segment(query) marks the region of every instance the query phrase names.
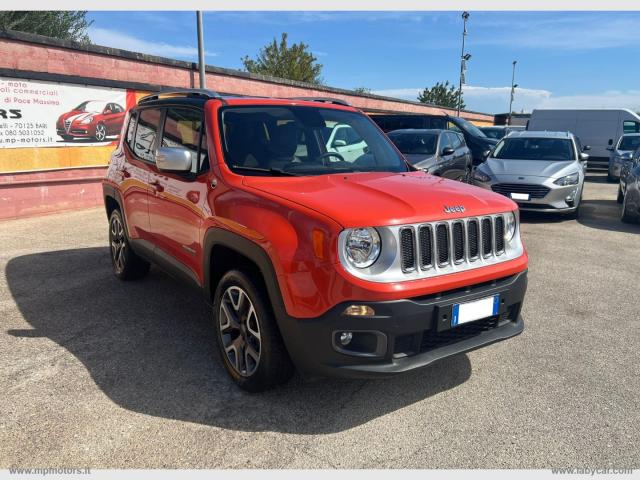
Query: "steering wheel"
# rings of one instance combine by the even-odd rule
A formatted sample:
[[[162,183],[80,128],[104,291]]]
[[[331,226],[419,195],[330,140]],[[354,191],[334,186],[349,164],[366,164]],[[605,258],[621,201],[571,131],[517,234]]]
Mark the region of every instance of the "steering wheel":
[[[322,154],[317,157],[317,160],[322,160],[323,165],[326,166],[325,161],[324,163],[324,158],[333,157],[335,157],[339,159],[339,161],[345,162],[345,161],[344,157],[340,154],[336,152],[327,152]]]

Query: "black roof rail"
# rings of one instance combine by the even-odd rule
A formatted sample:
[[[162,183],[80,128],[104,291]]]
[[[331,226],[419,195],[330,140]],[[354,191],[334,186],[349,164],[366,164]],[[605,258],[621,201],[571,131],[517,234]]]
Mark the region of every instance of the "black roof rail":
[[[334,98],[326,97],[292,97],[289,99],[293,100],[314,101],[319,102],[336,104],[346,106],[351,106],[349,103],[343,100]]]
[[[203,89],[177,89],[173,90],[164,90],[145,96],[138,101],[138,105],[159,99],[164,96],[177,97],[181,96],[189,98],[203,98],[207,99],[222,98],[221,95],[214,91]]]

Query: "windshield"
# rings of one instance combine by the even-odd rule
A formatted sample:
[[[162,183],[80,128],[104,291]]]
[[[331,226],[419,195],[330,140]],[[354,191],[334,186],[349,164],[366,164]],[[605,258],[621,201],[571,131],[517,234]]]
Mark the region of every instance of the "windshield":
[[[462,131],[476,137],[487,137],[480,129],[470,122],[462,118],[458,117],[450,117],[450,121]]]
[[[390,139],[403,154],[416,154],[433,155],[436,151],[438,135],[435,133],[429,133],[425,132],[419,133],[406,133],[391,133],[388,135]]]
[[[566,161],[575,159],[573,145],[571,139],[543,138],[512,138],[506,137],[496,146],[493,157],[499,159],[528,160],[537,160]]]
[[[411,169],[397,152],[387,138],[364,114],[327,108],[292,106],[261,106],[257,107],[228,107],[222,109],[221,126],[226,163],[235,172],[250,175],[314,175],[336,173],[383,171],[388,172],[402,172]]]
[[[83,112],[94,113],[102,113],[106,106],[106,102],[102,101],[85,101],[76,107],[74,110]]]
[[[619,150],[630,151],[634,151],[640,147],[640,136],[622,136],[618,149]]]
[[[506,134],[507,133],[506,129],[500,128],[495,128],[490,127],[486,128],[482,128],[481,131],[489,138],[498,139],[498,140],[503,138]]]

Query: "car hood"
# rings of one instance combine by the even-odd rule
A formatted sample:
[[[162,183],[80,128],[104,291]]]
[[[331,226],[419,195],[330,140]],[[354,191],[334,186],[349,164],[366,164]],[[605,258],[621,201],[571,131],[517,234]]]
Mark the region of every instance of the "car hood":
[[[559,161],[537,160],[517,160],[489,158],[482,166],[482,170],[497,177],[518,175],[534,177],[553,178],[564,175],[567,169],[576,162],[574,161]]]
[[[410,164],[418,168],[425,169],[432,167],[436,162],[436,156],[432,154],[404,154],[404,156]]]
[[[517,205],[509,199],[484,189],[459,182],[440,178],[421,171],[402,173],[369,173],[339,174],[299,177],[245,177],[242,182],[249,187],[296,203],[321,213],[346,227],[396,225],[502,212],[516,209]],[[444,212],[445,207],[453,207],[464,206],[464,212],[449,214]]]

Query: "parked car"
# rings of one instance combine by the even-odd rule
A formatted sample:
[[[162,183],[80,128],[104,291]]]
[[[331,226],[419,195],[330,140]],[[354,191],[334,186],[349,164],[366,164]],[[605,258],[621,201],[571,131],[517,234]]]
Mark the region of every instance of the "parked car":
[[[618,195],[618,202],[622,204],[621,220],[626,223],[640,223],[640,148],[638,148],[632,157],[631,161],[626,163],[623,168],[620,179],[620,185]]]
[[[480,130],[489,138],[500,140],[513,131],[521,131],[525,130],[525,126],[514,126],[499,125],[495,126],[479,127]]]
[[[472,162],[471,153],[465,142],[463,135],[453,131],[433,129],[429,130],[407,129],[390,132],[388,136],[398,149],[413,166],[434,175],[469,183],[471,174]]]
[[[507,137],[503,138],[493,151],[488,154],[487,160],[474,171],[473,178],[475,185],[492,190],[508,197],[517,202],[521,211],[533,210],[541,212],[562,212],[578,217],[588,157],[577,138],[569,132],[541,132],[525,131],[512,133]]]
[[[118,103],[93,100],[83,102],[70,111],[59,116],[56,124],[57,134],[65,141],[70,141],[79,138],[86,138],[93,139],[99,142],[105,141],[109,136],[116,136],[120,133],[123,123],[125,115],[125,109]]]
[[[463,118],[446,115],[410,114],[402,114],[398,115],[371,115],[371,117],[380,127],[386,133],[396,130],[409,128],[418,129],[448,129],[457,131],[463,134],[466,143],[472,154],[473,160],[473,164],[477,165],[482,162],[484,153],[492,148],[497,144],[497,140],[489,138],[474,124]]]
[[[632,134],[625,134],[620,137],[614,146],[608,148],[611,152],[608,171],[608,180],[613,182],[619,180],[621,171],[624,164],[631,161],[634,153],[640,146],[640,133],[636,133]]]
[[[608,169],[610,153],[607,149],[614,145],[614,140],[627,133],[640,133],[640,116],[628,109],[575,109],[557,110],[535,109],[532,113],[526,130],[535,131],[569,131],[581,139],[584,143],[591,146],[590,158],[589,163],[590,168]]]
[[[517,205],[507,198],[459,182],[438,178],[412,167],[366,115],[338,100],[315,100],[225,97],[205,90],[158,93],[141,99],[128,116],[124,135],[113,154],[103,183],[112,267],[118,279],[131,280],[145,276],[151,262],[202,290],[212,309],[213,324],[222,362],[231,378],[247,391],[260,391],[287,380],[296,366],[303,376],[383,377],[422,367],[442,358],[515,336],[523,330],[521,309],[526,287],[527,255],[520,237]],[[345,124],[354,129],[366,147],[363,154],[351,162],[326,146],[332,130]]]

